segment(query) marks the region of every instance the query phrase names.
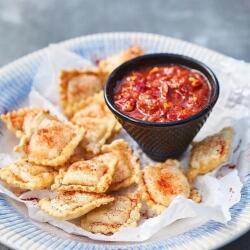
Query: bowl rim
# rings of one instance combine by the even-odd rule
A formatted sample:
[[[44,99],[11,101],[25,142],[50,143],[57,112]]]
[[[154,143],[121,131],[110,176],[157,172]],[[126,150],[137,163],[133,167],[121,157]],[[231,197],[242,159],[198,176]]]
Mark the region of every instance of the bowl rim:
[[[198,60],[191,57],[179,54],[171,53],[149,53],[151,54],[146,54],[127,61],[116,68],[112,72],[109,76],[105,83],[104,90],[104,98],[107,105],[112,112],[121,119],[126,120],[126,121],[140,126],[147,127],[168,127],[180,125],[190,122],[201,117],[212,109],[216,103],[218,99],[220,91],[219,81],[213,71],[204,63]],[[121,72],[124,69],[132,64],[135,64],[140,61],[146,59],[150,59],[156,57],[162,57],[160,56],[179,59],[187,61],[195,64],[199,66],[209,75],[212,80],[213,81],[209,80],[210,85],[213,86],[214,92],[210,99],[209,103],[202,110],[191,116],[185,119],[173,121],[165,122],[154,122],[146,121],[134,118],[127,115],[117,109],[111,99],[111,95],[108,93],[110,84],[115,76]],[[178,63],[174,63],[177,64],[182,65],[184,64]],[[165,63],[159,63],[163,65]],[[200,73],[204,74],[203,72]]]

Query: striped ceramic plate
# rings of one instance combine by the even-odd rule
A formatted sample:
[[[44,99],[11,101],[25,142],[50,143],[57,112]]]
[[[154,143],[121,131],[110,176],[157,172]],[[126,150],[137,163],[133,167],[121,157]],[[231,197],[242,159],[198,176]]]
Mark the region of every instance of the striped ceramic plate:
[[[82,237],[68,235],[60,230],[46,224],[39,224],[32,221],[28,218],[24,216],[24,208],[18,204],[0,195],[0,241],[4,244],[16,249],[123,249],[192,249],[212,249],[227,243],[236,238],[248,230],[250,223],[250,178],[245,178],[241,201],[231,208],[232,219],[228,225],[224,225],[211,221],[203,225],[199,225],[188,231],[173,231],[173,235],[165,235],[163,229],[159,234],[148,241],[141,243],[115,243],[95,242]],[[134,43],[142,45],[145,49],[147,53],[154,52],[169,52],[187,55],[202,61],[210,66],[217,74],[222,79],[226,73],[220,70],[221,65],[227,66],[234,63],[230,74],[237,76],[236,71],[234,73],[235,66],[239,67],[244,64],[207,49],[182,41],[157,35],[137,33],[110,33],[108,34],[101,34],[82,37],[61,43],[61,45],[82,56],[88,59],[101,58],[125,48]],[[0,70],[0,113],[4,112],[12,108],[26,98],[31,87],[33,78],[47,50],[43,49],[16,61],[8,65]],[[243,89],[247,86],[242,85],[237,87],[239,94],[239,88]],[[242,104],[249,107],[249,103]],[[224,89],[222,80],[222,91]],[[232,98],[232,102],[236,101]]]

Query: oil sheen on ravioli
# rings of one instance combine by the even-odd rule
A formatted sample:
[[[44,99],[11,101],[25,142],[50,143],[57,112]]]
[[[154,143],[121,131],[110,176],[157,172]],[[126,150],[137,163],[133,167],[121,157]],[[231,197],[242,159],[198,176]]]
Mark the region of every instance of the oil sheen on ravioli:
[[[80,110],[75,113],[71,120],[72,123],[84,128],[86,132],[85,136],[81,142],[81,146],[88,152],[95,154],[99,153],[102,145],[104,145],[107,141],[109,139],[119,132],[121,126],[113,115],[108,109],[105,104],[103,97],[103,91],[93,96],[87,101],[82,106]]]
[[[99,65],[100,71],[101,71],[105,78],[107,78],[110,73],[117,67],[123,63],[125,62],[141,55],[144,53],[142,48],[141,47],[137,45],[133,45],[126,50],[124,50],[116,54],[114,54],[107,58],[102,60],[100,60]]]
[[[39,205],[41,209],[49,215],[61,220],[69,220],[74,219],[80,217],[94,209],[102,205],[108,204],[114,200],[114,197],[104,194],[100,194],[90,193],[71,191],[65,192],[59,192],[55,198],[44,198],[39,201]]]
[[[39,108],[23,108],[18,110],[17,110],[6,113],[1,115],[1,119],[6,125],[9,130],[14,133],[19,138],[26,134],[30,131],[31,127],[35,125],[34,123],[36,123],[36,118],[39,113],[46,113],[48,112]]]
[[[55,183],[51,188],[55,190],[82,191],[88,192],[103,193],[108,189],[112,181],[113,176],[117,162],[117,156],[111,153],[105,153],[94,158],[90,160],[84,161],[80,161],[76,162],[71,165],[66,169],[60,169],[59,175],[55,178]]]
[[[38,165],[27,162],[27,160],[23,159],[21,159],[16,162],[9,165],[1,168],[0,171],[0,179],[10,186],[26,190],[38,190],[45,189],[50,187],[54,180],[54,178],[57,173],[53,168],[46,166]]]
[[[60,77],[60,99],[61,105],[64,111],[67,116],[71,117],[75,110],[77,110],[80,105],[86,101],[89,97],[102,90],[103,86],[103,81],[101,77],[100,73],[98,69],[92,68],[94,69],[72,70],[62,70]]]
[[[191,183],[198,175],[202,175],[207,173],[211,171],[228,160],[230,156],[232,145],[234,132],[232,127],[226,127],[216,134],[211,136],[209,136],[202,140],[203,141],[193,143],[193,147],[191,152],[191,156],[187,176]]]
[[[55,166],[60,166],[66,162],[74,152],[75,148],[76,148],[83,137],[85,132],[83,128],[79,128],[68,123],[64,123],[58,120],[48,119],[50,118],[45,118],[40,122],[38,126],[29,136],[25,136],[21,141],[19,145],[16,149],[16,151],[23,153],[25,157],[27,157],[28,161],[38,164],[44,165]]]
[[[135,156],[134,156],[132,151],[131,149],[126,142],[122,139],[119,139],[114,141],[110,144],[104,145],[102,148],[102,152],[111,152],[116,154],[118,159],[118,161],[109,191],[115,191],[121,188],[124,188],[129,186],[134,183],[137,183],[139,178],[140,166],[139,159]]]
[[[141,181],[140,186],[142,193],[142,198],[156,214],[160,214],[165,208],[169,206],[171,202],[176,196],[181,195],[188,198],[190,194],[190,186],[187,179],[180,169],[180,163],[175,160],[168,160],[163,163],[157,163],[157,164],[145,167],[142,171]]]
[[[135,194],[129,194],[131,195],[116,196],[114,201],[104,206],[102,206],[92,211],[84,216],[81,221],[81,227],[84,229],[93,233],[101,233],[106,235],[114,233],[125,227],[135,227],[140,218],[140,214],[141,204],[139,195]]]

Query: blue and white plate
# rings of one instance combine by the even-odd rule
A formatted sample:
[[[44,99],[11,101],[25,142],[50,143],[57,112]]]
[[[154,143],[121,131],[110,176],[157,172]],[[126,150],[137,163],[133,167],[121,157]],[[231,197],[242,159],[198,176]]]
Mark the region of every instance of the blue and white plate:
[[[164,229],[151,239],[142,243],[125,243],[97,242],[83,237],[79,237],[67,234],[56,228],[47,224],[39,224],[29,219],[25,214],[25,208],[21,205],[7,198],[0,196],[0,241],[11,248],[20,249],[120,249],[193,249],[213,249],[223,245],[235,239],[248,230],[250,226],[250,178],[245,178],[241,201],[230,209],[232,220],[226,225],[211,221],[202,225],[196,224],[192,225],[193,229],[187,231],[177,225],[173,226],[173,231],[172,235],[165,235]],[[61,45],[87,59],[102,58],[127,47],[132,44],[140,44],[145,49],[147,53],[158,52],[168,52],[182,54],[190,56],[202,61],[210,66],[216,73],[220,74],[218,78],[223,78],[225,74],[229,74],[237,80],[238,70],[246,64],[224,56],[220,54],[204,48],[185,42],[175,39],[152,34],[134,33],[110,33],[108,34],[99,34],[82,37],[61,43]],[[42,60],[46,53],[46,48],[20,59],[8,65],[0,70],[0,114],[12,108],[26,98],[30,90],[34,76]],[[235,94],[231,98],[236,98],[240,88],[244,90],[244,84],[235,91]],[[240,103],[240,105],[247,106],[249,103]],[[221,71],[221,67],[225,67],[225,71]],[[220,84],[227,84],[223,80]],[[238,100],[232,100],[233,103]],[[233,63],[234,67],[230,67]],[[246,174],[250,175],[250,171]]]

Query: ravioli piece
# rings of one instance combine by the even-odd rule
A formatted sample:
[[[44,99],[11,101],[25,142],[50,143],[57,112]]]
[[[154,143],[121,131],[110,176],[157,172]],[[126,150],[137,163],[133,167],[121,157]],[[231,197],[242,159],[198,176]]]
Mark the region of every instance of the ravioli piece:
[[[76,117],[80,115],[82,117],[90,117],[92,118],[108,116],[112,116],[114,117],[112,113],[108,108],[106,104],[104,99],[104,95],[103,90],[102,90],[97,93],[96,93],[89,98],[82,102],[78,110],[73,110],[75,111],[79,111],[78,114],[79,115],[75,115]]]
[[[110,144],[105,145],[101,148],[103,153],[111,152],[116,154],[118,159],[118,161],[109,191],[115,191],[119,189],[127,187],[133,184],[133,183],[137,183],[139,179],[140,167],[139,159],[135,156],[134,156],[132,151],[127,142],[126,143],[123,139],[119,139],[114,141]]]
[[[42,210],[51,216],[61,220],[71,220],[80,217],[94,209],[102,205],[108,204],[114,200],[114,197],[104,194],[98,194],[81,192],[71,191],[66,192],[58,193],[55,198],[45,198],[40,200],[38,204]]]
[[[99,67],[101,71],[105,78],[107,78],[112,71],[117,67],[123,63],[125,62],[141,55],[144,53],[143,49],[139,46],[138,45],[134,45],[125,50],[124,50],[116,54],[114,54],[107,58],[103,60],[100,60],[99,65]]]
[[[81,191],[99,193],[104,193],[110,186],[117,162],[117,157],[113,154],[107,153],[98,156],[90,160],[84,161],[80,161],[76,162],[71,165],[66,169],[61,169],[58,175],[55,180],[55,184],[52,187],[53,190],[66,191]]]
[[[79,125],[86,130],[86,133],[84,137],[81,142],[81,146],[88,152],[94,153],[92,154],[94,155],[100,153],[101,146],[105,144],[105,143],[112,135],[112,131],[115,126],[115,124],[111,121],[107,119],[94,118],[90,118],[86,117],[87,118],[82,118],[81,121],[78,121],[78,125]]]
[[[25,159],[21,159],[16,162],[9,165],[0,169],[0,179],[5,182],[9,186],[26,190],[38,190],[45,189],[50,187],[54,180],[54,178],[57,173],[54,169],[48,166],[43,166],[30,163],[26,160]]]
[[[82,148],[89,152],[93,153],[94,155],[100,153],[101,146],[105,144],[107,141],[109,139],[119,132],[121,126],[113,115],[108,109],[105,104],[103,97],[103,91],[94,96],[84,103],[79,111],[75,113],[71,120],[72,123],[82,127],[86,130],[86,134],[81,143]]]
[[[191,152],[191,156],[189,164],[189,168],[187,174],[189,181],[193,182],[195,178],[199,175],[203,175],[211,171],[228,160],[230,156],[232,145],[233,140],[234,132],[233,128],[227,127],[223,129],[218,133],[207,137],[201,141],[193,143],[193,147]]]
[[[73,110],[76,110],[78,106],[81,106],[89,97],[102,90],[103,86],[103,80],[100,73],[98,69],[94,68],[93,69],[73,70],[62,70],[60,77],[60,102],[63,109],[65,113],[68,117],[72,117]]]
[[[109,114],[111,114],[106,105],[104,99],[104,94],[102,90],[98,92],[89,97],[88,99],[84,100],[78,108],[80,109],[76,110],[73,111],[80,111],[73,117],[77,118],[78,116],[83,117],[89,117],[93,118],[100,117],[98,118],[103,117]]]
[[[45,117],[39,124],[35,131],[28,136],[23,137],[20,143],[16,148],[16,151],[22,153],[28,160],[30,162],[47,166],[51,166],[55,167],[63,165],[70,157],[84,136],[85,132],[84,128],[79,128],[68,123],[64,123],[58,120],[52,120]]]
[[[40,113],[44,113],[48,112],[39,108],[23,108],[21,109],[9,112],[0,116],[1,120],[5,123],[8,129],[12,132],[19,138],[23,136],[25,134],[30,130],[30,128],[34,122],[36,116]]]
[[[165,208],[169,206],[171,202],[176,196],[181,195],[188,198],[190,194],[190,186],[187,179],[180,169],[180,163],[176,160],[168,160],[163,163],[159,163],[149,166],[145,167],[142,171],[140,187],[142,194],[143,199],[156,214],[160,214]]]
[[[140,218],[140,211],[141,207],[140,196],[137,194],[129,194],[131,195],[117,196],[113,202],[95,209],[89,213],[84,216],[81,221],[81,227],[84,229],[93,233],[99,233],[107,235],[112,234],[118,231],[122,228],[127,227],[135,227]]]
[[[89,98],[79,106],[79,110],[73,110],[75,111],[74,115],[71,120],[72,122],[76,124],[81,125],[81,119],[86,118],[84,117],[91,118],[103,118],[105,123],[108,118],[110,121],[110,123],[115,123],[115,125],[113,133],[115,134],[119,132],[121,128],[121,126],[115,117],[109,109],[105,103],[104,99],[104,95],[103,91],[100,91],[100,92],[96,94]]]

